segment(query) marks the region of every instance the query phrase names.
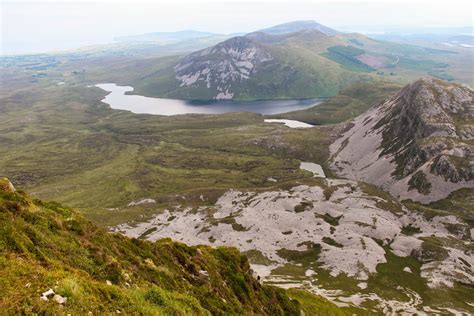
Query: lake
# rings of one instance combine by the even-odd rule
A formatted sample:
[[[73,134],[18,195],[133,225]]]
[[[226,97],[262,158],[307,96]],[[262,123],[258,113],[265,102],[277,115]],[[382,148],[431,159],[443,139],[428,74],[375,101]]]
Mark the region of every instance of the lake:
[[[323,169],[322,169],[321,165],[309,162],[301,162],[300,165],[300,169],[306,170],[311,172],[313,173],[313,177],[321,177],[325,178],[325,174]]]
[[[315,126],[313,125],[299,121],[294,120],[282,119],[265,119],[264,122],[269,123],[273,123],[282,124],[291,128],[311,128]]]
[[[114,83],[105,83],[94,85],[110,93],[101,101],[109,105],[114,109],[127,110],[136,113],[143,113],[159,115],[173,115],[194,113],[201,114],[219,114],[231,112],[251,112],[270,115],[284,113],[292,111],[304,109],[321,103],[323,99],[282,100],[242,101],[225,100],[207,101],[194,101],[148,97],[137,95],[130,95],[125,93],[133,91],[133,87],[127,86],[119,86]]]

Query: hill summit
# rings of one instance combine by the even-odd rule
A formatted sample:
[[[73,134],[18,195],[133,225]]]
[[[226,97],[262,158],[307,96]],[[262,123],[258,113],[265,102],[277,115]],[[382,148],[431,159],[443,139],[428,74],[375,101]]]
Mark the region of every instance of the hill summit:
[[[467,86],[450,83],[430,78],[423,78],[402,88],[399,92],[354,120],[351,126],[331,147],[333,155],[333,168],[341,175],[381,186],[400,198],[411,199],[423,202],[431,202],[445,197],[451,192],[464,187],[474,187],[472,158],[474,151],[472,144],[474,137],[474,90]]]
[[[304,20],[300,21],[294,21],[281,24],[271,27],[260,30],[262,32],[272,34],[285,34],[299,31],[304,30],[316,30],[323,33],[327,35],[334,35],[338,33],[338,31],[323,25],[313,20]]]

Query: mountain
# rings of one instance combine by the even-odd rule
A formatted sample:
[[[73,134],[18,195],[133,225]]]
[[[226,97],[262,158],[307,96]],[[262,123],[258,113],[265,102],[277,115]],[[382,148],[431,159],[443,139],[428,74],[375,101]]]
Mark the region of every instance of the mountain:
[[[355,83],[373,81],[396,81],[406,83],[425,75],[452,80],[470,81],[465,71],[452,69],[453,65],[460,67],[468,60],[467,56],[459,59],[458,52],[375,40],[357,33],[351,34],[332,32],[323,29],[315,22],[295,22],[251,33],[244,36],[233,37],[210,47],[194,52],[182,57],[177,57],[163,68],[162,60],[150,59],[139,62],[143,67],[136,67],[136,62],[120,76],[120,81],[135,88],[134,93],[149,96],[182,99],[233,99],[240,100],[310,98],[335,96],[340,91]],[[132,77],[131,80],[123,80],[123,76]]]
[[[304,21],[294,21],[286,23],[281,24],[267,28],[259,30],[259,32],[262,32],[270,34],[284,34],[291,33],[303,30],[316,30],[323,33],[327,35],[334,35],[340,32],[333,29],[318,23],[312,20],[308,20]]]
[[[242,37],[234,37],[209,48],[189,54],[165,70],[157,72],[150,69],[150,75],[142,73],[130,83],[138,94],[183,99],[235,99],[242,100],[304,98],[331,96],[337,94],[338,90],[356,81],[369,80],[371,76],[365,71],[352,71],[344,67],[322,55],[327,48],[343,44],[348,41],[342,38],[328,36],[316,30],[305,30],[285,35],[272,35],[264,33],[255,33]]]
[[[128,238],[100,229],[71,209],[54,202],[46,202],[34,199],[22,191],[17,191],[7,179],[0,177],[0,244],[1,266],[0,277],[0,305],[4,314],[86,314],[91,311],[100,314],[195,315],[225,314],[230,315],[300,315],[301,305],[299,301],[289,297],[285,290],[260,284],[252,274],[247,258],[233,248],[212,248],[204,246],[191,247],[166,239],[155,242]],[[343,315],[343,311],[325,300],[309,294],[313,305],[318,303],[320,312]]]
[[[432,202],[446,197],[453,191],[466,187],[474,188],[474,183],[472,158],[474,151],[473,145],[474,133],[474,90],[467,86],[426,78],[407,85],[396,94],[357,118],[351,123],[348,129],[331,147],[333,168],[341,176],[375,184],[387,190],[393,195],[402,199],[410,199],[423,202]]]
[[[234,97],[233,85],[249,78],[253,75],[257,73],[266,62],[270,62],[273,58],[268,50],[257,42],[245,37],[234,37],[215,46],[189,55],[182,59],[175,67],[176,77],[180,82],[180,87],[188,87],[197,84],[197,89],[210,89],[209,92],[216,91],[215,99],[230,99]]]
[[[155,240],[166,236],[189,244],[205,244],[215,246],[234,245],[249,256],[253,268],[265,283],[285,287],[300,287],[325,297],[337,304],[357,309],[352,314],[409,314],[442,313],[446,308],[450,308],[452,313],[472,313],[471,299],[474,259],[471,248],[472,232],[472,213],[466,208],[466,214],[462,214],[460,205],[454,205],[455,211],[448,211],[449,200],[440,205],[421,208],[417,205],[404,205],[386,193],[372,186],[352,180],[319,177],[312,181],[305,181],[272,188],[244,189],[231,189],[221,195],[209,206],[195,207],[178,207],[165,210],[145,220],[117,225],[113,230],[129,236]],[[466,199],[470,192],[465,192],[461,197]]]

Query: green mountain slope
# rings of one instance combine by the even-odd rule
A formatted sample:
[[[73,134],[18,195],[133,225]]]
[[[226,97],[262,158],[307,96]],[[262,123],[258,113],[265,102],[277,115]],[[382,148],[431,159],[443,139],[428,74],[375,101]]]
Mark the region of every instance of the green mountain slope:
[[[84,314],[90,311],[101,314],[108,313],[159,315],[201,315],[216,314],[300,315],[300,303],[296,300],[291,300],[284,290],[273,287],[260,285],[253,276],[247,259],[234,248],[191,247],[165,239],[154,243],[136,239],[131,239],[99,229],[73,210],[56,203],[37,200],[20,191],[16,191],[6,178],[0,178],[0,301],[1,313]],[[336,306],[313,295],[313,304],[318,304],[330,314],[343,314]],[[42,294],[50,289],[58,296],[47,295],[47,300],[41,299]]]
[[[193,53],[183,58],[176,64],[171,64],[160,72],[135,78],[130,83],[135,89],[135,93],[144,95],[183,99],[236,99],[240,100],[302,98],[333,96],[341,89],[357,81],[369,81],[373,76],[364,71],[353,71],[322,55],[326,48],[345,43],[339,39],[314,30],[305,30],[289,35],[275,36],[252,34],[247,37],[235,37],[207,49]]]
[[[135,93],[144,95],[183,99],[235,99],[239,100],[270,99],[305,98],[334,96],[341,90],[355,83],[377,80],[388,80],[405,83],[416,77],[428,75],[465,81],[464,77],[456,78],[450,74],[458,52],[434,49],[375,40],[360,34],[345,34],[330,32],[324,32],[309,26],[306,28],[297,28],[292,32],[274,32],[258,31],[243,36],[231,38],[214,46],[189,54],[159,71],[152,72],[153,67],[128,81],[135,89]]]

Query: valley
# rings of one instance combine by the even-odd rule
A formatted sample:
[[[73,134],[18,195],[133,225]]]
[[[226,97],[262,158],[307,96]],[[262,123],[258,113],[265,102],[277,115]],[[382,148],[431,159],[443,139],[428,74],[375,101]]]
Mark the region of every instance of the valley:
[[[473,160],[474,102],[472,72],[465,68],[474,52],[467,47],[437,48],[377,40],[358,33],[343,33],[311,21],[299,21],[234,36],[201,32],[154,33],[122,38],[118,46],[83,51],[1,58],[0,113],[0,213],[5,223],[0,230],[0,277],[1,306],[14,312],[28,306],[30,312],[55,314],[63,308],[72,314],[91,311],[181,315],[208,314],[316,315],[473,314],[472,290],[474,282],[474,164]],[[46,284],[69,301],[62,307],[31,298],[33,291],[47,291]],[[24,297],[16,304],[14,288],[19,288]]]

